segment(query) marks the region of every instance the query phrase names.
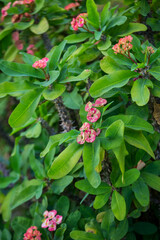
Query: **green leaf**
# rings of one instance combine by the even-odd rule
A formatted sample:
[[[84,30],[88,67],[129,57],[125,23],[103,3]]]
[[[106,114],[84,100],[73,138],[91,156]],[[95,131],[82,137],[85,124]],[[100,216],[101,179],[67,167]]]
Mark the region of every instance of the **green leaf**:
[[[103,9],[101,13],[101,22],[102,28],[110,18],[111,16],[111,14],[109,10],[111,3],[109,2],[107,2]]]
[[[29,76],[42,79],[45,79],[44,73],[34,68],[30,65],[26,64],[21,64],[13,62],[10,62],[2,60],[0,62],[0,70],[6,74],[6,75],[13,76]]]
[[[92,71],[88,69],[84,70],[80,75],[76,76],[71,76],[59,82],[63,83],[70,82],[74,82],[81,81],[86,79],[91,75]]]
[[[1,237],[1,240],[11,240],[11,234],[6,228],[4,229],[3,229]]]
[[[149,63],[150,64],[154,63],[159,57],[160,55],[160,47],[151,55]],[[153,69],[152,67],[151,71]]]
[[[35,6],[35,11],[32,13],[34,14],[40,11],[43,7],[45,3],[45,0],[35,0],[36,8]]]
[[[93,206],[95,209],[99,209],[103,207],[107,202],[108,201],[111,194],[111,189],[108,189],[108,192],[104,193],[106,194],[102,194],[97,196],[96,197],[94,201]]]
[[[63,93],[63,102],[65,106],[71,109],[80,109],[81,105],[82,107],[83,101],[83,100],[80,94],[78,94],[78,90],[79,90],[76,86],[73,91],[70,93],[67,92]]]
[[[146,183],[148,185],[152,188],[155,189],[155,190],[160,192],[160,177],[157,176],[151,173],[145,172],[143,172],[141,176],[142,176],[143,179]]]
[[[19,30],[24,30],[32,26],[34,22],[34,19],[33,19],[29,22],[20,22],[14,23],[14,27]]]
[[[7,188],[9,184],[14,183],[18,181],[20,176],[19,175],[19,174],[15,172],[11,172],[9,176],[7,177],[0,177],[0,189]]]
[[[64,221],[68,213],[70,205],[70,201],[69,201],[68,197],[64,196],[61,196],[56,203],[55,208],[57,210],[58,214],[63,216],[63,221]]]
[[[15,139],[15,143],[12,154],[11,155],[9,160],[10,162],[11,167],[16,173],[20,173],[21,158],[20,151],[19,142],[21,138],[22,137],[18,137],[16,138]]]
[[[98,29],[100,25],[99,18],[99,14],[97,10],[97,7],[94,1],[95,0],[87,0],[86,4],[88,16],[89,23],[97,29]]]
[[[160,31],[160,26],[159,26],[160,24],[160,20],[157,18],[147,18],[146,24],[147,23],[152,29],[152,31]]]
[[[48,89],[50,88],[44,90],[43,93],[43,97],[47,100],[53,100],[57,98],[62,95],[66,88],[64,85],[60,84],[54,84],[52,89]]]
[[[37,122],[35,123],[31,126],[24,132],[21,133],[20,136],[25,136],[27,138],[38,138],[40,136],[42,129],[40,122]]]
[[[92,187],[88,180],[86,179],[82,179],[84,180],[81,180],[75,183],[76,188],[78,188],[80,190],[93,195],[99,195],[107,193],[110,191],[111,191],[112,188],[106,183],[102,182],[101,183],[97,188]]]
[[[56,231],[54,235],[54,240],[63,240],[64,238],[64,234],[68,226],[64,223],[62,224],[61,225]]]
[[[18,82],[4,82],[0,84],[0,98],[3,97],[7,96],[5,95],[10,95],[16,97],[18,97],[22,95],[30,90],[32,90],[32,89],[37,87],[37,86],[33,84],[26,81],[22,81]]]
[[[95,169],[99,162],[100,154],[100,142],[98,141],[93,142],[95,143],[86,143],[84,144],[83,155],[84,168],[87,178],[89,182],[92,186],[92,187],[96,188],[100,185],[101,181],[100,175],[99,175]]]
[[[114,122],[107,128],[105,135],[105,136],[107,139],[107,140],[106,144],[108,145],[107,148],[108,150],[116,148],[120,146],[123,140],[124,136],[124,123],[120,120],[118,120]]]
[[[11,27],[6,27],[2,30],[0,32],[0,40],[1,40],[5,37],[12,32],[13,28],[14,27],[9,26]]]
[[[4,60],[12,62],[15,58],[17,54],[19,51],[14,44],[12,45],[10,45],[5,53],[4,58]]]
[[[43,157],[50,151],[59,144],[60,140],[62,139],[65,134],[66,133],[60,133],[62,134],[58,134],[51,136],[50,135],[49,141],[45,149],[41,152],[40,157]]]
[[[89,90],[92,97],[98,97],[102,95],[110,90],[114,88],[118,88],[123,86],[127,84],[130,78],[137,76],[137,73],[129,71],[130,70],[120,70],[115,72],[110,74],[111,75],[106,75],[102,77],[94,82]]]
[[[126,22],[127,18],[126,16],[115,16],[117,17],[112,17],[108,24],[106,29],[109,29],[115,26],[117,26],[121,25]]]
[[[157,228],[154,224],[147,222],[136,222],[133,226],[134,231],[139,234],[142,235],[151,235],[157,232]]]
[[[148,84],[148,79],[137,79],[133,84],[131,91],[131,95],[132,99],[138,106],[142,106],[148,103],[150,97],[150,93],[148,87],[147,88]]]
[[[145,137],[141,131],[136,131],[127,129],[126,131],[125,129],[125,140],[130,144],[136,147],[144,150],[145,151],[154,158],[155,158],[154,154],[150,146],[150,145]]]
[[[135,130],[142,130],[150,133],[154,133],[154,129],[153,129],[152,125],[143,119],[135,115],[124,115],[120,114],[120,115],[113,116],[108,118],[108,119],[103,122],[101,128],[105,128],[107,127],[114,122],[118,120],[124,121],[123,122],[125,126],[125,127]]]
[[[134,183],[139,177],[140,176],[140,172],[139,170],[135,168],[136,169],[131,169],[125,172],[124,175],[124,179],[122,183],[122,176],[119,177],[117,181],[114,185],[116,188],[129,186],[130,185]]]
[[[99,236],[92,233],[82,231],[76,230],[75,230],[70,233],[70,237],[75,240],[101,240]]]
[[[144,207],[149,205],[149,201],[150,199],[148,186],[147,186],[142,178],[139,178],[132,186],[132,191],[133,191],[135,196],[137,200],[141,205],[142,206]]]
[[[54,71],[49,71],[49,77],[50,75],[49,81],[46,81],[46,80],[43,82],[36,82],[37,85],[38,83],[38,85],[46,87],[49,86],[54,82],[55,82],[55,80],[59,77],[60,73],[59,71],[53,70]]]
[[[20,52],[20,53],[23,57],[23,61],[28,64],[30,65],[34,65],[32,64],[36,61],[39,61],[41,59],[39,57],[29,54],[25,52]]]
[[[160,81],[160,70],[159,66],[158,66],[151,68],[149,71],[149,73],[159,81]]]
[[[48,177],[52,178],[53,179],[57,179],[61,178],[65,176],[71,171],[78,161],[82,153],[83,146],[77,143],[78,142],[73,142],[62,152],[56,158],[53,162],[50,169],[48,171]]]
[[[32,220],[28,218],[20,216],[17,216],[19,217],[16,217],[12,220],[11,225],[11,226],[14,231],[14,237],[18,239],[21,239],[23,236],[24,232],[26,232],[26,231],[32,224]]]
[[[118,63],[113,59],[109,56],[107,56],[103,58],[100,62],[100,66],[101,68],[104,72],[109,74],[116,71],[123,70],[127,69],[125,66],[121,65]]]
[[[46,177],[45,174],[44,168],[42,163],[38,160],[35,158],[35,153],[33,149],[32,149],[30,153],[29,160],[30,165],[32,170],[33,170],[34,173],[36,178],[40,179],[44,179]]]
[[[59,61],[62,53],[65,47],[66,43],[65,39],[64,41],[63,41],[57,46],[51,49],[51,51],[45,56],[49,58],[48,67],[49,65],[49,70],[55,70],[57,68],[58,64]]]
[[[79,33],[77,34],[72,34],[64,38],[64,40],[68,41],[67,42],[67,44],[70,44],[82,42],[89,38],[93,36],[93,34],[89,33]]]
[[[43,89],[35,89],[37,90],[32,90],[24,95],[21,99],[19,104],[18,105],[14,110],[10,116],[9,121],[10,126],[13,128],[21,127],[23,125],[32,117],[35,111],[40,99]]]
[[[109,36],[108,35],[106,41],[100,41],[97,46],[97,48],[101,51],[102,51],[103,54],[103,51],[107,50],[111,45],[111,40],[110,42],[111,37]]]
[[[44,33],[49,29],[49,25],[47,19],[44,17],[43,17],[38,24],[36,24],[30,27],[31,32],[33,32],[35,34],[40,35]]]
[[[123,239],[126,234],[127,234],[128,230],[128,220],[126,219],[122,221],[121,221],[116,228],[114,232],[113,230],[110,235],[111,239],[112,240],[119,240]]]
[[[160,160],[156,160],[156,161],[150,163],[142,170],[145,172],[147,172],[152,173],[156,175],[160,175]]]
[[[126,205],[125,200],[122,195],[115,190],[114,191],[112,195],[111,208],[114,214],[114,215],[117,219],[117,220],[121,221],[124,220],[124,219],[126,215]]]
[[[158,97],[160,97],[160,82],[156,80],[152,80],[153,85],[153,89],[151,89],[151,94],[152,92],[153,96]]]
[[[52,190],[53,193],[58,194],[62,193],[67,186],[73,181],[73,177],[72,176],[68,176],[68,175],[60,179],[54,181],[51,186]]]
[[[148,30],[147,29],[147,28],[144,24],[138,23],[129,23],[128,25],[122,33],[118,33],[118,35],[123,37],[124,36],[129,35],[135,32],[144,31]]]

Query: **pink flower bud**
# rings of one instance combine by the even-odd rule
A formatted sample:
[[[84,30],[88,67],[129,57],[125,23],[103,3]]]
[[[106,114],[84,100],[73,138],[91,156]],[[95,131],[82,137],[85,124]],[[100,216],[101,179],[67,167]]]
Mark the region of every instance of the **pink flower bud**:
[[[87,112],[92,108],[93,104],[89,101],[85,106],[85,111]]]
[[[80,131],[81,131],[85,130],[90,129],[90,124],[86,122],[85,122],[80,129]]]
[[[93,105],[93,106],[98,107],[104,106],[107,102],[107,100],[102,98],[98,98]]]
[[[7,15],[8,15],[7,11],[10,7],[11,6],[11,2],[8,3],[8,4],[1,9],[1,15],[2,13],[1,20],[2,22]]]
[[[71,3],[67,5],[67,7],[66,5],[64,9],[68,11],[71,9],[73,9],[79,6],[81,4],[77,3]]]

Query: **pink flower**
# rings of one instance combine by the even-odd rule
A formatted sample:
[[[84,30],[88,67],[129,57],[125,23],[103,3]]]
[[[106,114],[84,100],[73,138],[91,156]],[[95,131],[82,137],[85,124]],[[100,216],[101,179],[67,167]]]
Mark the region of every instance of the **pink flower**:
[[[49,220],[51,219],[48,218],[46,219],[45,219],[41,226],[43,228],[47,228],[49,226],[50,222]]]
[[[24,3],[24,1],[17,1],[13,2],[12,6],[15,7],[17,5],[23,5]]]
[[[14,14],[12,17],[11,21],[13,22],[11,23],[15,23],[20,22],[23,17],[23,14]]]
[[[41,240],[41,236],[42,234],[38,231],[36,226],[31,226],[31,227],[27,229],[26,234],[25,232],[23,240]]]
[[[78,29],[78,24],[76,19],[74,18],[73,17],[71,24],[71,25],[73,29],[73,30],[77,31]]]
[[[1,9],[1,15],[2,13],[1,20],[2,22],[7,15],[8,15],[7,11],[10,7],[11,6],[11,2],[8,3],[8,4]]]
[[[24,0],[24,2],[23,0],[24,4],[30,4],[35,1],[33,0]]]
[[[93,104],[89,101],[85,106],[85,111],[87,112],[92,108]]]
[[[101,132],[102,131],[98,128],[94,131],[96,131],[96,136],[98,136]]]
[[[85,131],[85,136],[86,142],[90,143],[94,142],[96,137],[96,133],[95,130],[91,129]]]
[[[100,118],[101,114],[99,110],[95,108],[91,108],[88,113],[87,116],[87,120],[93,123],[94,122],[95,122]]]
[[[62,221],[63,217],[60,215],[56,215],[55,220],[56,224],[60,224]]]
[[[49,211],[48,216],[49,220],[50,219],[54,218],[57,213],[57,211],[55,210],[51,210],[53,211]]]
[[[86,21],[82,18],[79,18],[77,22],[78,26],[79,27],[83,27],[83,26],[85,22]]]
[[[12,38],[14,42],[15,40],[15,42],[19,40],[19,33],[20,32],[16,31],[12,33]]]
[[[66,5],[64,9],[68,11],[71,9],[73,9],[79,6],[81,4],[77,3],[71,3],[67,5],[67,7]]]
[[[45,68],[47,65],[47,61],[48,63],[49,59],[45,57],[46,58],[42,58],[41,60],[35,62],[32,66],[33,67],[37,69],[40,68]]]
[[[56,224],[54,220],[52,220],[51,219],[50,224],[48,228],[49,231],[55,231],[56,229]]]
[[[15,42],[16,47],[18,48],[16,49],[22,50],[23,48],[23,42],[20,40],[19,40]]]
[[[150,46],[147,47],[147,51],[149,54],[153,54],[155,52],[153,48]]]
[[[107,102],[107,100],[102,98],[98,98],[93,105],[93,106],[98,107],[104,106]]]
[[[120,38],[118,44],[116,44],[111,48],[113,49],[115,54],[119,53],[123,54],[127,53],[131,48],[132,50],[133,45],[131,43],[133,39],[132,36],[128,35],[130,36],[123,37],[125,38]]]
[[[33,55],[34,55],[35,46],[32,44],[30,44],[27,48],[27,53]]]
[[[45,218],[48,217],[48,213],[50,213],[46,210],[43,214],[43,215]]]
[[[78,134],[77,141],[77,143],[82,144],[86,143],[85,142],[85,135],[82,131],[79,136]]]
[[[80,129],[80,131],[86,130],[90,129],[90,124],[86,122],[85,122]]]

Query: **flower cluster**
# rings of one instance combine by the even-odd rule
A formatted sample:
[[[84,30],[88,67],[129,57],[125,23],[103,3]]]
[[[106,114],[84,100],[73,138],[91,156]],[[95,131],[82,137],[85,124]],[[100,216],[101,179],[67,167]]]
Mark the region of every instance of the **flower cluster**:
[[[149,54],[153,54],[155,52],[153,48],[150,46],[147,47],[147,51]]]
[[[74,2],[76,3],[71,3],[66,6],[65,7],[64,9],[68,11],[71,9],[74,9],[80,5],[78,2]]]
[[[47,62],[50,60],[46,57],[44,58],[43,58],[40,60],[35,62],[32,66],[33,67],[37,69],[39,68],[43,69],[47,66]]]
[[[127,36],[118,40],[120,41],[111,48],[113,49],[115,54],[119,53],[123,54],[127,53],[131,48],[132,50],[133,45],[131,43],[133,39],[132,36],[128,35],[130,36]]]
[[[20,32],[17,31],[13,32],[12,37],[13,42],[14,40],[15,46],[18,48],[16,49],[22,50],[23,48],[23,43],[19,38],[19,33]]]
[[[57,227],[57,224],[60,224],[62,222],[62,218],[64,218],[60,215],[56,215],[57,213],[57,211],[56,210],[52,210],[50,211],[45,211],[43,214],[44,218],[43,222],[41,226],[43,228],[48,228],[49,231],[55,231]]]
[[[36,0],[21,0],[13,2],[13,4],[10,2],[5,6],[1,9],[1,15],[2,13],[1,20],[2,21],[4,21],[4,18],[8,15],[7,10],[11,7],[11,3],[13,8],[14,7],[17,5],[27,5],[32,3]],[[14,14],[12,17],[12,23],[20,22],[23,16],[28,17],[26,18],[30,17],[30,14],[26,12],[27,13],[21,14]]]
[[[99,129],[94,130],[89,123],[85,122],[80,129],[81,133],[78,135],[77,139],[77,143],[82,144],[84,144],[86,142],[91,143],[95,141],[97,135],[98,136],[100,134],[101,130]],[[101,115],[100,111],[96,108],[94,107],[100,107],[104,106],[107,102],[106,99],[100,98],[98,98],[95,102],[95,103],[88,102],[85,107],[85,111],[88,112],[87,116],[87,120],[91,122],[92,123],[96,122],[100,117]]]
[[[43,235],[39,232],[41,231],[38,231],[36,226],[31,226],[31,227],[27,229],[26,234],[25,232],[23,240],[41,240],[41,235]]]
[[[72,25],[73,30],[77,31],[79,29],[77,28],[82,28],[86,22],[85,19],[85,18],[87,15],[87,13],[83,13],[79,14],[76,18],[73,18],[71,22],[71,27]]]

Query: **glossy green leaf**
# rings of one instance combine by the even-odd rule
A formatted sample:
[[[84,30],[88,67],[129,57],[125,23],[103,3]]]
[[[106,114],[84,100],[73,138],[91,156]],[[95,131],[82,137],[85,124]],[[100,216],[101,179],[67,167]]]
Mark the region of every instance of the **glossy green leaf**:
[[[11,240],[11,233],[7,230],[9,229],[4,228],[6,229],[3,229],[1,237],[1,240]]]
[[[78,142],[73,142],[62,152],[56,158],[53,162],[50,169],[48,171],[48,177],[52,178],[53,179],[58,179],[65,176],[66,175],[71,171],[78,161],[82,153],[83,146],[77,143]]]
[[[69,210],[70,204],[69,198],[65,196],[61,196],[56,203],[55,208],[59,214],[60,215],[64,216],[63,217],[63,221],[64,221],[67,215]]]
[[[92,85],[89,91],[92,97],[98,97],[102,95],[112,89],[115,88],[121,87],[127,84],[130,78],[137,76],[137,73],[129,71],[130,70],[120,70],[115,72],[110,74],[111,75],[106,75],[95,81]]]
[[[49,28],[49,24],[46,18],[44,17],[43,17],[38,24],[32,25],[30,28],[30,29],[34,34],[39,35],[40,35],[46,32]]]
[[[147,88],[148,84],[148,79],[137,79],[133,84],[133,86],[131,90],[131,95],[132,99],[138,106],[142,106],[148,103],[150,97],[150,93],[148,87]]]
[[[159,66],[158,66],[151,68],[149,71],[149,73],[159,81],[160,81],[160,71]]]
[[[97,29],[99,28],[100,24],[99,14],[97,10],[97,7],[94,1],[95,0],[87,0],[86,4],[88,16],[89,23]]]
[[[126,215],[126,205],[124,197],[119,193],[115,190],[114,191],[112,195],[111,208],[114,214],[114,215],[117,219],[117,220],[121,221],[124,220],[124,219]]]
[[[54,84],[52,89],[48,89],[50,88],[44,90],[43,93],[43,97],[47,100],[53,100],[57,98],[62,95],[66,88],[64,85],[60,84]]]
[[[34,14],[40,11],[43,7],[45,3],[45,0],[35,0],[36,8],[35,6],[35,11],[32,13]]]
[[[109,56],[107,56],[103,58],[100,62],[100,66],[101,68],[104,72],[109,74],[116,71],[123,70],[127,69],[125,66],[121,65],[118,63],[113,59]]]
[[[146,184],[150,186],[151,188],[155,189],[155,190],[160,192],[160,177],[155,175],[151,173],[145,172],[143,172],[142,175],[143,180],[147,183]]]
[[[65,47],[66,43],[65,39],[64,41],[63,41],[57,46],[51,49],[51,51],[45,56],[49,58],[48,67],[49,65],[49,70],[51,70],[51,71],[56,69],[58,65],[58,63],[60,59],[62,53]]]
[[[24,30],[32,26],[34,22],[34,19],[33,19],[29,22],[20,22],[14,23],[14,27],[19,30]]]
[[[81,81],[86,79],[90,76],[92,71],[88,69],[84,70],[80,75],[76,76],[71,76],[59,82],[63,83],[70,82],[74,82]]]
[[[149,63],[150,64],[154,63],[159,57],[160,55],[160,47],[151,55]],[[151,71],[153,69],[152,67]]]
[[[124,136],[124,123],[120,120],[118,120],[114,122],[107,128],[105,135],[105,136],[107,139],[107,150],[116,148],[120,146],[123,140]]]
[[[6,188],[9,184],[17,182],[19,179],[19,174],[15,172],[11,172],[9,176],[7,177],[0,177],[0,189]]]
[[[70,235],[72,239],[77,240],[81,240],[79,239],[84,240],[101,240],[99,236],[92,233],[82,231],[76,230],[75,230],[71,232]]]
[[[71,93],[65,92],[63,95],[63,102],[65,106],[71,109],[80,109],[81,105],[82,107],[83,101],[82,97],[78,92],[79,89],[76,86],[73,91]]]
[[[110,235],[111,240],[116,240],[114,239],[119,240],[120,240],[124,238],[128,231],[128,224],[129,226],[128,221],[126,218],[125,220],[121,221],[117,226],[114,232],[113,230]]]
[[[10,161],[10,165],[14,172],[15,171],[16,173],[20,173],[21,161],[20,149],[19,142],[21,139],[21,137],[16,137],[15,140],[15,144],[9,160]]]
[[[145,31],[147,30],[147,28],[144,24],[138,23],[129,23],[128,25],[122,33],[118,33],[118,35],[123,37],[124,36],[134,33],[134,32]]]
[[[24,132],[23,132],[19,135],[24,136],[27,138],[38,138],[40,136],[42,128],[40,122],[37,122],[35,123],[31,126]]]
[[[97,188],[92,187],[88,180],[86,179],[82,179],[84,180],[81,180],[75,183],[76,188],[78,188],[80,190],[93,195],[99,195],[107,193],[110,191],[111,191],[111,187],[106,183],[102,182],[101,183]]]
[[[27,92],[30,90],[31,90],[37,87],[37,86],[33,84],[26,81],[21,81],[19,82],[4,82],[0,84],[0,98],[3,97],[7,96],[5,95],[10,95],[16,97],[18,97]]]
[[[68,226],[64,223],[60,225],[60,226],[56,231],[54,235],[54,240],[63,240],[64,238],[64,234]]]
[[[45,149],[41,152],[40,157],[43,157],[50,151],[59,144],[60,140],[62,139],[65,134],[66,133],[60,133],[62,134],[58,134],[51,136],[50,135],[49,141]]]
[[[140,178],[132,185],[132,189],[137,200],[143,207],[148,206],[150,198],[150,195],[148,187],[145,183],[143,179],[144,178]]]
[[[116,17],[112,17],[107,26],[107,29],[109,29],[115,26],[117,26],[121,25],[126,22],[127,18],[126,16],[114,16]]]
[[[100,142],[98,141],[93,142],[95,143],[86,143],[84,144],[83,155],[84,168],[87,178],[89,182],[92,186],[92,187],[96,188],[100,185],[101,181],[100,175],[99,174],[95,169],[99,162],[100,152]]]
[[[125,140],[130,144],[136,147],[144,150],[145,151],[154,158],[155,158],[154,154],[151,148],[149,143],[141,131],[135,131],[130,129],[126,129],[128,130],[125,130]]]
[[[160,160],[155,160],[157,161],[154,161],[145,166],[146,167],[142,170],[145,172],[152,173],[156,175],[160,175]]]
[[[65,39],[69,45],[70,44],[82,42],[89,38],[93,36],[93,34],[89,33],[79,33],[77,34],[72,34],[66,37],[65,38]]]
[[[72,176],[68,176],[68,175],[60,179],[55,180],[52,184],[51,186],[52,190],[53,193],[58,194],[62,193],[67,186],[73,181],[73,177]]]
[[[10,116],[9,121],[10,126],[14,128],[20,127],[26,123],[33,115],[39,102],[43,89],[35,89],[37,90],[32,90],[24,95],[21,99],[19,104],[18,105],[14,110]]]
[[[136,222],[133,226],[134,231],[139,234],[142,235],[151,235],[157,232],[158,229],[157,228],[155,225],[149,222]]]
[[[15,58],[17,54],[19,51],[15,45],[13,44],[12,46],[11,44],[5,53],[4,56],[4,60],[12,62]]]
[[[22,64],[13,62],[10,62],[2,60],[0,62],[0,70],[6,74],[6,75],[13,76],[29,76],[42,79],[45,79],[44,73],[34,68],[30,65],[26,64]]]
[[[110,19],[111,14],[109,10],[111,3],[109,2],[107,2],[104,7],[101,13],[101,25],[104,26],[106,22]]]
[[[7,27],[6,27],[2,30],[0,32],[0,40],[1,40],[5,37],[12,32],[13,28],[14,27],[9,26]]]
[[[143,119],[135,115],[124,115],[120,114],[122,115],[118,115],[110,117],[105,121],[102,124],[101,128],[105,128],[107,127],[114,122],[118,120],[124,121],[123,122],[125,126],[125,127],[135,130],[142,130],[150,133],[154,133],[154,129],[153,129],[152,125]]]
[[[124,175],[124,179],[122,183],[122,176],[119,177],[117,181],[114,185],[116,188],[129,186],[130,185],[134,183],[139,177],[140,176],[140,172],[139,170],[135,168],[136,169],[131,169],[125,172]]]
[[[29,162],[32,170],[33,170],[34,173],[36,178],[40,179],[44,179],[46,177],[45,174],[44,168],[42,163],[41,163],[39,159],[38,161],[35,157],[35,153],[34,150],[31,150],[29,158]]]
[[[40,60],[40,58],[36,56],[29,54],[25,52],[20,52],[20,53],[23,57],[23,61],[28,64],[31,65],[33,65],[34,62]]]
[[[60,73],[59,71],[53,70],[54,71],[49,71],[49,77],[50,75],[49,81],[46,81],[46,80],[43,82],[36,83],[39,84],[41,86],[48,87],[46,86],[50,86],[54,81],[55,83],[55,80],[59,77]]]
[[[93,206],[95,209],[99,209],[103,207],[107,202],[108,201],[111,194],[111,189],[108,189],[108,192],[104,193],[106,194],[102,194],[97,196],[96,197],[94,201]]]

